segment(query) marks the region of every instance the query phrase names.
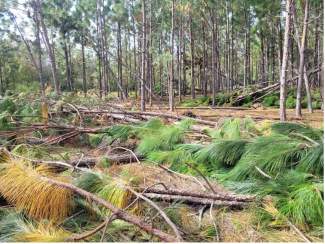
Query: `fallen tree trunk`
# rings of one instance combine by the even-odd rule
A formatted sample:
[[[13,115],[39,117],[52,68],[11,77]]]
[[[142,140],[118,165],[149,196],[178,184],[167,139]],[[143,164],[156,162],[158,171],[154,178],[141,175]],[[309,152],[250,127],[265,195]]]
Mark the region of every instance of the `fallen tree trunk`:
[[[195,192],[185,191],[187,190],[167,189],[169,190],[164,189],[150,188],[145,192],[148,193],[152,193],[165,195],[184,196],[191,197],[208,199],[213,200],[233,201],[242,202],[247,202],[252,201],[256,198],[253,196],[244,196],[232,194],[221,194],[219,193],[215,194]]]
[[[169,114],[153,112],[148,112],[128,111],[117,111],[97,110],[81,110],[82,113],[89,114],[106,114],[114,118],[125,120],[129,122],[138,122],[140,118],[141,119],[145,119],[143,117],[139,117],[136,119],[132,119],[127,117],[127,115],[136,116],[143,116],[158,117],[172,119],[178,120],[187,119],[191,119],[196,122],[196,123],[205,125],[214,126],[216,125],[216,122],[199,119],[186,116],[180,116]]]
[[[147,198],[171,202],[172,201],[181,201],[185,203],[191,204],[210,205],[222,206],[235,207],[241,207],[247,205],[247,202],[237,201],[216,200],[212,199],[202,198],[189,196],[173,195],[164,194],[148,193],[144,193],[143,195],[147,197]]]
[[[152,225],[145,222],[141,219],[133,215],[132,215],[121,209],[116,207],[110,203],[99,197],[93,194],[75,186],[71,184],[62,182],[42,176],[41,179],[51,184],[70,190],[74,193],[79,195],[100,205],[110,210],[116,217],[116,218],[120,219],[137,226],[141,229],[160,238],[162,241],[171,242],[175,242],[180,241],[175,237],[170,235],[160,230],[153,227]]]
[[[244,100],[245,98],[249,97],[253,97],[254,99],[259,95],[269,91],[273,89],[275,90],[279,89],[280,85],[280,83],[278,82],[274,84],[260,89],[244,95],[238,96],[232,103],[232,105],[240,105],[240,102]],[[313,70],[312,70],[308,72],[308,75],[319,72],[321,70],[318,68]],[[286,81],[287,83],[288,84],[292,82],[293,82],[298,79],[298,76],[296,76],[291,79]]]
[[[79,159],[63,162],[65,161],[58,161],[40,160],[36,160],[28,159],[32,162],[36,164],[41,164],[43,163],[53,165],[71,167],[93,167],[103,158],[101,157],[88,157],[86,158]],[[136,154],[134,155],[130,153],[131,154],[122,154],[110,155],[106,156],[109,162],[118,164],[127,163],[131,162],[131,163],[136,161],[136,158],[140,159],[144,158],[140,155]]]
[[[136,159],[143,159],[143,157],[141,155],[137,154],[134,155],[130,153],[126,153],[128,154],[121,154],[107,155],[106,158],[109,162],[114,163],[118,163],[116,164],[131,162],[136,162]],[[76,166],[77,165],[80,167],[90,166],[90,167],[94,166],[97,162],[99,162],[102,157],[95,157],[93,158],[86,158],[79,160],[74,160],[69,162],[72,166]]]

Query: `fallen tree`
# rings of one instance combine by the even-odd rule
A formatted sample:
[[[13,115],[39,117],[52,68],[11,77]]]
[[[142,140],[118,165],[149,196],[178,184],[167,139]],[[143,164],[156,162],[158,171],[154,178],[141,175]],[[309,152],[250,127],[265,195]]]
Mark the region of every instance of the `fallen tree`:
[[[237,106],[241,104],[242,101],[249,97],[251,97],[256,100],[260,99],[257,97],[262,96],[266,93],[272,90],[274,91],[279,89],[281,83],[277,82],[267,87],[264,87],[255,91],[237,97],[231,104]],[[308,72],[308,76],[315,73],[319,72],[322,69],[318,68]],[[296,76],[291,79],[286,81],[287,84],[294,82],[298,79],[298,76]]]

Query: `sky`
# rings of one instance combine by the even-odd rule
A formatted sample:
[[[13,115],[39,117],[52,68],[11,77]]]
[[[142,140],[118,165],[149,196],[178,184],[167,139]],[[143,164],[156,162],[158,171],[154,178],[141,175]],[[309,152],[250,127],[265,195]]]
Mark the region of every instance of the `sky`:
[[[26,0],[10,0],[7,2],[11,3],[10,6],[10,11],[16,16],[17,22],[21,29],[22,30],[24,31],[25,38],[28,39],[34,39],[34,36],[32,28],[31,20],[27,15],[27,11],[24,5],[24,2],[25,4]],[[10,27],[12,31],[13,30],[15,29],[13,25]],[[16,31],[17,33],[18,35],[18,31]],[[23,24],[26,23],[28,24]]]

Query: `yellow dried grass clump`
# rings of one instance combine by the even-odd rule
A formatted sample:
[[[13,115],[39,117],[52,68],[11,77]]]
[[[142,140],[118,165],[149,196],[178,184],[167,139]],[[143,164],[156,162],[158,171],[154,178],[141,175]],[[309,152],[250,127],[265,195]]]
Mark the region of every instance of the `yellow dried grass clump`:
[[[66,181],[67,179],[63,177],[56,177],[49,167],[43,165],[35,168],[30,165],[26,165],[24,162],[11,159],[11,161],[2,165],[5,166],[2,170],[0,176],[0,193],[7,201],[15,206],[18,210],[22,210],[31,217],[37,219],[47,219],[55,222],[60,221],[67,217],[72,208],[72,192],[61,187],[49,183],[45,180],[41,179],[41,176],[45,176],[53,178],[60,181]]]
[[[35,226],[31,224],[27,224],[24,232],[15,235],[13,239],[18,242],[62,242],[66,240],[70,235],[70,233],[65,230],[61,228],[57,228],[49,224],[39,224],[36,228]]]

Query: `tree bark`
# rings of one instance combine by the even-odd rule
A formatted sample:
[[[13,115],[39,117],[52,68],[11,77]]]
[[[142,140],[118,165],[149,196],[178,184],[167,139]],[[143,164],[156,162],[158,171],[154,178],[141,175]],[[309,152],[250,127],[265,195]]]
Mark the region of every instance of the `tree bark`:
[[[173,87],[174,83],[174,24],[175,18],[174,20],[175,10],[175,0],[172,0],[172,17],[171,36],[171,47],[170,51],[171,57],[171,72],[169,88],[169,109],[171,112],[174,111],[174,91]]]
[[[145,105],[145,81],[146,77],[145,74],[146,56],[146,14],[146,0],[142,0],[142,59],[141,80],[141,111],[145,111],[146,110]]]
[[[121,41],[122,43],[121,36],[121,24],[119,20],[117,23],[117,52],[118,58],[117,56],[118,62],[118,82],[122,88],[122,89],[124,92],[121,91],[120,95],[122,100],[123,100],[127,97],[124,97],[125,92],[125,88],[123,84],[122,71],[122,54]]]
[[[41,179],[51,184],[70,190],[75,193],[86,198],[86,199],[90,199],[96,203],[108,209],[118,218],[135,225],[142,229],[143,230],[154,235],[158,237],[162,240],[168,242],[176,242],[179,240],[178,239],[158,229],[156,229],[151,225],[146,223],[142,220],[135,216],[129,214],[123,210],[116,207],[110,203],[101,198],[100,198],[95,195],[75,186],[71,184],[62,182],[42,176]]]
[[[301,108],[301,97],[302,83],[304,72],[304,59],[305,45],[307,32],[308,22],[308,0],[306,0],[305,3],[304,20],[303,25],[303,29],[301,39],[301,43],[299,49],[300,56],[299,65],[299,75],[297,84],[297,88],[296,107],[296,115],[299,119],[300,118],[302,117]],[[310,106],[309,110],[312,110],[311,106]],[[310,92],[306,92],[309,93],[309,98],[310,96]],[[309,89],[308,81],[307,85]]]
[[[211,54],[212,60],[211,64],[212,70],[212,77],[213,75],[212,84],[212,106],[215,107],[216,103],[215,97],[216,95],[216,87],[218,71],[217,72],[216,54],[217,56],[216,45],[216,23],[214,13],[211,14],[212,33],[212,39],[211,37],[212,44],[211,42],[212,50],[212,56]]]
[[[183,102],[182,101],[182,54],[183,36],[183,17],[181,14],[180,19],[180,26],[178,38],[179,42],[178,47],[178,89],[179,103]]]
[[[281,71],[280,76],[280,120],[285,122],[286,118],[286,73],[288,54],[288,50],[289,34],[291,22],[291,10],[292,0],[287,0],[286,3],[286,10],[285,15],[286,19],[285,30],[283,48],[283,54]]]
[[[68,50],[66,40],[64,39],[63,47],[64,53],[65,62],[66,68],[66,85],[70,92],[72,90],[71,81],[70,73],[69,60]]]
[[[82,72],[83,88],[84,96],[86,96],[87,92],[87,87],[86,72],[86,68],[85,51],[85,44],[84,31],[82,30],[81,38],[82,58]]]
[[[41,97],[43,101],[44,103],[45,101],[45,86],[43,78],[43,73],[42,58],[41,39],[40,21],[37,9],[37,6],[34,6],[34,20],[36,24],[36,35],[38,50],[38,73],[41,91]]]
[[[191,95],[192,99],[195,99],[195,88],[194,65],[194,42],[193,29],[193,25],[192,16],[188,17],[190,18],[189,25],[190,23],[190,37],[191,55]]]
[[[203,68],[202,78],[203,82],[202,87],[203,96],[206,97],[207,95],[207,83],[206,66],[206,55],[206,39],[205,24],[206,23],[202,22],[202,35],[203,41],[202,39],[203,45],[203,55],[202,70]]]
[[[296,39],[298,46],[300,56],[299,69],[298,71],[300,76],[301,73],[301,80],[298,79],[297,88],[296,112],[296,116],[300,118],[302,116],[301,113],[301,95],[302,83],[302,79],[304,79],[304,84],[306,89],[307,101],[308,111],[312,113],[313,112],[312,105],[312,99],[310,89],[309,81],[308,77],[306,73],[306,68],[304,60],[305,58],[304,54],[305,50],[307,34],[308,22],[308,0],[306,0],[305,3],[303,30],[301,37],[301,42],[300,44],[299,35],[299,31],[296,19],[296,12],[295,5],[293,5],[293,16],[295,31]]]
[[[37,0],[38,12],[39,12],[40,22],[42,29],[42,33],[45,41],[45,45],[49,56],[51,67],[52,76],[55,88],[55,91],[57,95],[60,95],[61,94],[61,90],[60,85],[57,74],[56,61],[54,50],[53,46],[52,45],[49,40],[47,29],[43,19],[42,8],[40,0]]]

